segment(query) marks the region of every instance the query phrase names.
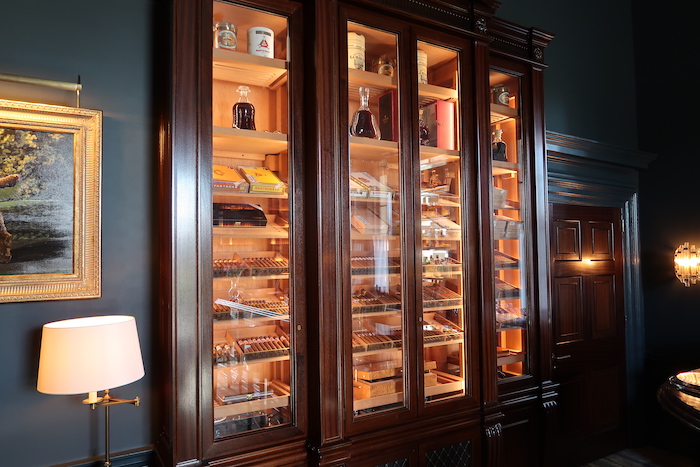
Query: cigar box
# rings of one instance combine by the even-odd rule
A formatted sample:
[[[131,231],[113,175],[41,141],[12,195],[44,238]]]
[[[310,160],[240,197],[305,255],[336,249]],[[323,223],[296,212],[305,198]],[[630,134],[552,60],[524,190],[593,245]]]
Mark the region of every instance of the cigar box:
[[[360,379],[366,381],[372,381],[395,377],[401,375],[403,371],[402,361],[379,361],[381,362],[376,362],[353,366],[353,377],[355,380]]]
[[[213,225],[224,227],[263,227],[267,225],[267,219],[261,206],[254,204],[230,203],[213,203]]]
[[[289,336],[278,326],[254,326],[256,327],[234,328],[226,330],[226,337],[229,344],[233,346],[239,356],[238,362],[248,362],[268,358],[275,358],[289,355]]]
[[[398,95],[396,90],[390,90],[378,96],[379,124],[381,139],[391,141],[398,141],[399,120],[398,109]]]
[[[232,168],[221,165],[213,165],[213,184],[214,188],[223,188],[235,192],[248,192],[249,188],[249,184],[238,172],[235,168]]]
[[[263,193],[282,194],[285,190],[285,184],[269,169],[265,167],[250,167],[240,166],[238,169],[243,177],[247,180],[250,186],[248,190],[252,193]]]
[[[386,222],[389,227],[388,233],[394,235],[400,235],[401,231],[401,218],[399,209],[394,209],[389,206],[374,206],[369,209],[381,219]]]
[[[493,192],[493,209],[500,209],[505,207],[507,201],[506,196],[507,198],[508,191],[494,186],[492,190]]]
[[[441,217],[434,217],[430,219],[435,223],[441,228],[446,229],[448,233],[455,234],[459,234],[461,231],[461,226],[453,221],[445,217],[439,216]]]
[[[494,239],[517,239],[522,233],[522,222],[502,215],[494,215]]]
[[[351,178],[349,182],[350,194],[350,198],[368,198],[368,189]]]
[[[363,234],[373,235],[376,234],[384,234],[388,233],[389,228],[388,224],[381,219],[368,208],[361,207],[353,208],[351,222],[352,226],[359,232]]]
[[[354,172],[350,174],[350,178],[363,187],[368,190],[368,198],[381,199],[392,199],[393,197],[394,190],[381,182],[367,172]]]
[[[451,150],[455,150],[455,103],[439,100],[423,107],[423,114],[424,120],[429,130],[429,146]]]
[[[392,394],[403,392],[403,378],[399,377],[380,381],[375,381],[353,380],[353,396],[355,400],[367,399]],[[437,385],[437,375],[429,372],[424,374],[425,387],[428,387]]]

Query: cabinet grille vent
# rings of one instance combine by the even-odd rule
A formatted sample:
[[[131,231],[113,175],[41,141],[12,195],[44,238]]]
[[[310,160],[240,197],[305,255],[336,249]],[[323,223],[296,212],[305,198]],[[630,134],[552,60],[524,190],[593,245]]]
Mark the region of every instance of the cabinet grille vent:
[[[469,441],[465,441],[448,446],[426,453],[426,467],[467,467],[471,465],[470,460],[471,446]]]
[[[408,467],[409,464],[407,459],[403,458],[405,459],[401,459],[394,461],[378,465],[375,467]]]

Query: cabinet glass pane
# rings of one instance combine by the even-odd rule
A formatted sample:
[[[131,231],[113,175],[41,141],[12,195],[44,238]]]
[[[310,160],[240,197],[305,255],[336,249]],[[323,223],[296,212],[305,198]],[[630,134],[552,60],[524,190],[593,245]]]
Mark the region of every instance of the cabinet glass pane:
[[[419,111],[420,174],[422,269],[422,333],[424,365],[424,398],[428,402],[464,395],[465,389],[465,323],[463,293],[462,203],[460,195],[461,179],[460,167],[458,106],[459,98],[458,79],[460,68],[457,51],[418,41],[417,48]]]
[[[289,183],[287,59],[287,18],[221,2],[214,2],[213,86],[212,107],[213,135],[213,225],[212,236],[213,258],[213,381],[214,433],[216,438],[291,423],[291,402],[293,398],[290,321],[294,311],[290,309],[290,233],[289,220],[291,200],[288,189]]]
[[[351,334],[352,358],[353,409],[356,416],[404,406],[404,305],[401,290],[403,268],[402,259],[402,213],[399,165],[399,136],[400,128],[397,53],[397,35],[355,23],[348,23],[348,87],[349,157],[350,241],[348,246],[351,265],[352,327],[346,331]]]
[[[490,108],[492,137],[493,227],[494,248],[497,349],[497,375],[502,380],[528,374],[528,303],[527,276],[530,269],[525,252],[525,243],[531,241],[530,234],[524,227],[523,211],[529,206],[523,195],[524,162],[522,153],[520,81],[518,77],[492,70],[490,74],[491,98]]]

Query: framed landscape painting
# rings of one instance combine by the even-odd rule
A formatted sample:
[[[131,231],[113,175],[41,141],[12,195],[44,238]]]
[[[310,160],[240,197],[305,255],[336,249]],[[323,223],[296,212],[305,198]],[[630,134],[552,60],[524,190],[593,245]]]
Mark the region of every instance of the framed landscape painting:
[[[100,195],[102,111],[5,100],[0,100],[0,302],[12,302],[100,297],[101,292]]]

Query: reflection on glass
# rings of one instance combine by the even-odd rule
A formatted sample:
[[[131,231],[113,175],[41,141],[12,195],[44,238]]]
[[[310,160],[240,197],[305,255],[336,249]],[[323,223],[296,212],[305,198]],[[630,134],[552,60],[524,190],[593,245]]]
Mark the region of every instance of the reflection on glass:
[[[404,313],[401,289],[403,267],[402,258],[401,216],[398,138],[400,120],[398,112],[397,87],[398,67],[394,67],[392,76],[381,74],[379,66],[376,71],[351,69],[348,93],[349,97],[350,147],[349,153],[350,235],[349,250],[351,261],[351,276],[352,312],[351,327],[347,331],[352,343],[351,370],[354,414],[358,416],[404,406],[404,338],[403,331]],[[397,55],[397,35],[355,23],[348,23],[348,30],[362,37],[367,45],[366,57],[382,57],[385,62],[392,62]]]
[[[519,147],[520,136],[519,101],[519,78],[492,70],[490,74],[491,96],[491,127],[493,136],[492,179],[493,221],[495,278],[495,303],[497,338],[497,372],[499,379],[504,380],[528,373],[527,343],[527,298],[526,279],[527,265],[524,252],[525,244],[528,239],[523,227],[522,210],[525,206],[521,203],[523,167]]]
[[[462,266],[463,262],[462,225],[460,158],[458,145],[459,123],[456,117],[456,108],[459,100],[457,78],[460,69],[457,51],[419,41],[417,45],[419,62],[419,83],[432,85],[429,89],[419,85],[419,101],[421,105],[418,117],[419,141],[421,152],[420,192],[421,204],[422,272],[422,317],[420,333],[423,341],[423,380],[425,401],[431,403],[465,394],[466,349]]]

